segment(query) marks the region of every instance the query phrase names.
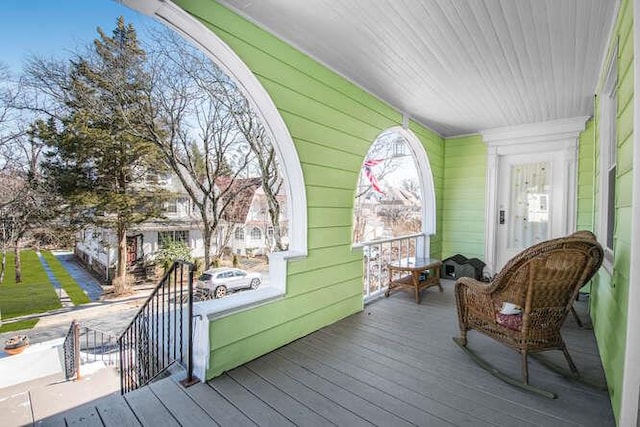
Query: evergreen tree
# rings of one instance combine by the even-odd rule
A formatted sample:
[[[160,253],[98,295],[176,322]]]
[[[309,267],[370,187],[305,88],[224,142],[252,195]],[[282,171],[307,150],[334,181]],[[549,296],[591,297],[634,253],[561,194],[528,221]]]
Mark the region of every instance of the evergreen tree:
[[[149,101],[145,95],[149,90],[150,79],[144,68],[145,52],[140,48],[133,26],[120,17],[111,37],[98,28],[99,38],[94,41],[92,54],[73,59],[64,85],[60,85],[67,113],[59,119],[36,123],[36,135],[50,147],[44,165],[46,173],[69,203],[69,208],[80,214],[77,219],[115,229],[117,237],[118,263],[114,287],[115,293],[120,294],[128,290],[126,279],[126,236],[128,228],[151,218],[160,216],[166,193],[145,177],[164,173],[165,167],[155,145],[137,136],[148,131],[148,125],[142,118],[148,115]]]

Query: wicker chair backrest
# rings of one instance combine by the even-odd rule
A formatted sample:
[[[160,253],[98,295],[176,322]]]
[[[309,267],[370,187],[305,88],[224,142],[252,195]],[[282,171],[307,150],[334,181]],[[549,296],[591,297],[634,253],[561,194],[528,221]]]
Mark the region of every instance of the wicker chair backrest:
[[[580,231],[569,236],[541,242],[524,250],[509,261],[492,282],[493,293],[496,301],[508,301],[522,306],[526,312],[544,307],[561,309],[570,307],[572,299],[583,285],[589,281],[601,265],[603,260],[603,250],[593,234],[587,231]]]

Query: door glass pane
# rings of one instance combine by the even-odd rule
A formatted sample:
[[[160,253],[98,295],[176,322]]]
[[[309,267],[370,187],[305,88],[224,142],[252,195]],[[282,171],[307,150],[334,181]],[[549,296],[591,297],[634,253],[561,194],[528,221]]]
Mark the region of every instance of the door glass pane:
[[[508,235],[508,248],[520,250],[528,247],[535,243],[545,240],[549,238],[549,215],[550,189],[550,168],[548,162],[539,162],[512,166],[510,182],[510,207]]]

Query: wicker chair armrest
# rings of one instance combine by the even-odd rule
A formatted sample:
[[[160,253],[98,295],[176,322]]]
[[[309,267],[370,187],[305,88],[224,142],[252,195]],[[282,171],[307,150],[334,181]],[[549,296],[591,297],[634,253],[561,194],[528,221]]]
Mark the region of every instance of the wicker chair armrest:
[[[463,287],[467,292],[472,292],[472,293],[488,295],[492,293],[494,289],[493,283],[482,282],[469,277],[464,277],[459,279],[458,279],[455,285],[456,293],[461,292]]]
[[[469,316],[485,319],[488,322],[494,322],[496,309],[493,299],[494,296],[492,292],[495,287],[492,283],[481,282],[471,278],[466,277],[458,279],[455,285],[455,293],[459,322],[461,326],[461,330],[468,330],[468,326]]]

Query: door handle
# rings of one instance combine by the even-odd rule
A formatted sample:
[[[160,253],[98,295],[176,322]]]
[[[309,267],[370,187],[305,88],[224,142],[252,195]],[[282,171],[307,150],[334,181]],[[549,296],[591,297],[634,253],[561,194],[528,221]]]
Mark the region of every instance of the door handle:
[[[504,225],[505,223],[505,210],[500,210],[499,213],[499,223],[500,225]]]

